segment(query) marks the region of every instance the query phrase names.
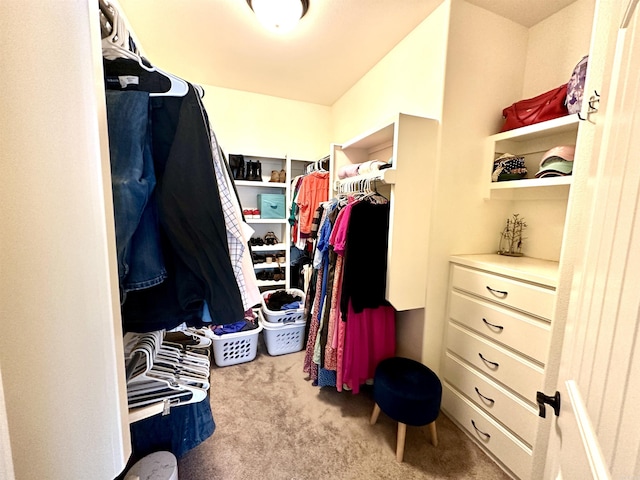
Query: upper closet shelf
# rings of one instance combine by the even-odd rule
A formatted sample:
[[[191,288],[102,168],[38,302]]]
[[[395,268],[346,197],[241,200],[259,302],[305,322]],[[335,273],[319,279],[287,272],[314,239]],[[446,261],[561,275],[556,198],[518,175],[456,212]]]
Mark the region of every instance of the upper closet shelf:
[[[563,176],[561,177],[534,178],[499,182],[492,182],[490,189],[494,190],[522,188],[542,187],[563,186],[572,185],[572,176]]]
[[[285,224],[289,221],[286,218],[278,219],[261,218],[257,219],[252,219],[248,218],[250,219],[246,219],[246,223],[251,224]]]
[[[389,146],[393,143],[396,120],[394,119],[380,127],[365,133],[357,136],[341,145],[342,150],[357,149],[363,149],[371,151],[372,148],[379,149],[385,146]]]
[[[235,184],[238,186],[259,187],[260,188],[286,188],[287,184],[285,183],[258,181],[235,180]]]
[[[561,145],[575,145],[580,121],[577,115],[568,115],[559,118],[496,134],[487,138],[485,154],[485,171],[484,175],[487,187],[485,197],[490,198],[492,193],[500,191],[529,192],[525,195],[533,195],[532,199],[538,197],[567,198],[572,180],[571,175],[539,178],[534,177],[540,168],[540,163],[545,153],[552,148]],[[491,177],[495,159],[504,154],[510,154],[524,157],[527,173],[526,178],[520,179],[496,182],[492,181]]]
[[[577,132],[579,120],[577,114],[574,114],[561,117],[551,120],[495,134],[489,137],[490,141],[497,142],[505,140],[522,141],[526,141],[559,133],[566,132]]]

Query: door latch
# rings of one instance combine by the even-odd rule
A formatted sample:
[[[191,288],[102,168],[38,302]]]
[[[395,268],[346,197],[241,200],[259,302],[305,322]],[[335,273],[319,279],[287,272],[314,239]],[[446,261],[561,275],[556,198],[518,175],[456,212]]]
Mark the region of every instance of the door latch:
[[[536,400],[539,408],[539,416],[545,419],[546,415],[546,411],[545,404],[549,405],[553,408],[555,416],[559,416],[560,407],[561,403],[560,392],[556,391],[554,396],[548,396],[537,390],[536,396]]]

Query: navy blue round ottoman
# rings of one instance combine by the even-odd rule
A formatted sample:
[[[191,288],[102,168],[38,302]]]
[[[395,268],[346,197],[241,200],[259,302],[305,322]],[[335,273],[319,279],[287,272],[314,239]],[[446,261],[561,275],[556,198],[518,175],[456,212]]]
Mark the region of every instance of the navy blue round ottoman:
[[[436,374],[423,364],[411,359],[400,357],[393,357],[381,361],[376,368],[374,379],[373,392],[375,404],[370,423],[375,424],[381,410],[392,419],[398,422],[398,431],[396,455],[397,461],[402,462],[406,432],[406,425],[418,426],[429,425],[433,445],[437,447],[437,435],[435,421],[439,414],[442,394],[442,385]]]

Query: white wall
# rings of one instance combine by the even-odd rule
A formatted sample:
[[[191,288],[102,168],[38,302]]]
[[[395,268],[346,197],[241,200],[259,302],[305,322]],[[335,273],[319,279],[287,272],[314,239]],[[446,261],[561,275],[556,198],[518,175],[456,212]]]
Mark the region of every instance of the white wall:
[[[589,50],[595,3],[594,0],[579,0],[529,29],[529,35],[526,54],[526,63],[523,75],[523,89],[520,98],[530,98],[567,82],[576,64]],[[567,204],[566,199],[524,200],[507,201],[508,214],[517,213],[526,218],[528,226],[526,234],[524,253],[533,257],[558,261],[560,258]]]
[[[119,307],[105,109],[98,21],[98,2],[78,0],[43,2],[36,0],[7,0],[0,2],[0,16],[3,20],[0,60],[0,114],[1,132],[0,245],[0,317],[2,321],[0,352],[8,429],[16,479],[113,479],[123,468],[130,452]]]
[[[594,11],[594,0],[577,0],[556,14],[544,20],[530,29],[525,71],[522,98],[530,98],[559,86],[568,81],[575,66],[583,56],[589,53],[590,40]]]
[[[437,371],[439,367],[446,316],[446,303],[449,271],[448,262],[450,255],[464,253],[485,253],[495,251],[503,220],[503,205],[487,202],[483,197],[484,187],[483,180],[484,140],[497,130],[501,122],[501,104],[521,89],[527,41],[527,29],[486,10],[461,0],[452,0],[451,5],[451,16],[447,57],[440,159],[437,173],[438,183],[433,205],[433,223],[429,240],[429,272],[424,323],[423,361]]]
[[[433,204],[423,208],[433,208],[432,237],[425,243],[430,247],[429,284],[427,291],[427,308],[423,311],[399,313],[398,345],[401,352],[438,369],[446,298],[447,260],[450,254],[491,252],[496,250],[503,222],[515,212],[528,219],[526,254],[540,258],[559,260],[567,199],[551,198],[528,200],[521,196],[515,199],[484,199],[482,179],[483,143],[487,136],[499,131],[502,124],[501,109],[533,92],[537,94],[567,81],[573,67],[588,49],[593,5],[591,0],[581,0],[530,29],[461,0],[446,0],[440,6],[342,97],[332,107],[333,140],[339,144],[400,111],[442,119],[441,157],[437,175],[437,191]],[[415,336],[424,337],[424,344],[416,347]]]
[[[332,121],[332,142],[341,143],[364,132],[393,117],[399,112],[439,119],[442,111],[443,73],[445,62],[448,22],[448,0],[437,8],[333,105],[331,109]]]
[[[203,101],[213,129],[220,144],[226,153],[240,153],[250,155],[270,156],[281,158],[287,154],[296,159],[316,160],[328,155],[330,142],[330,107],[247,92],[211,86],[204,86],[205,94]]]
[[[400,112],[440,119],[442,114],[444,75],[449,17],[449,0],[437,8],[332,106],[332,139],[334,143],[341,143],[380,125]],[[397,333],[398,355],[421,360],[424,319],[424,309],[398,312]],[[416,221],[421,221],[421,211],[426,219],[430,205],[416,205]],[[424,248],[427,239],[416,239],[416,248]]]

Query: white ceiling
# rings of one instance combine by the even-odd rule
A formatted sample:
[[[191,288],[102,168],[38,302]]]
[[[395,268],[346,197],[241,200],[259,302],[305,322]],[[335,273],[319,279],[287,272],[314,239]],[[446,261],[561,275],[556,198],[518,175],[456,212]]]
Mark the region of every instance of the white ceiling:
[[[119,4],[143,51],[152,63],[165,70],[194,83],[247,91],[330,106],[439,5],[443,0],[310,0],[310,8],[294,31],[284,35],[272,33],[260,26],[245,0],[119,0]],[[529,27],[563,8],[576,0],[466,0],[469,2]]]

